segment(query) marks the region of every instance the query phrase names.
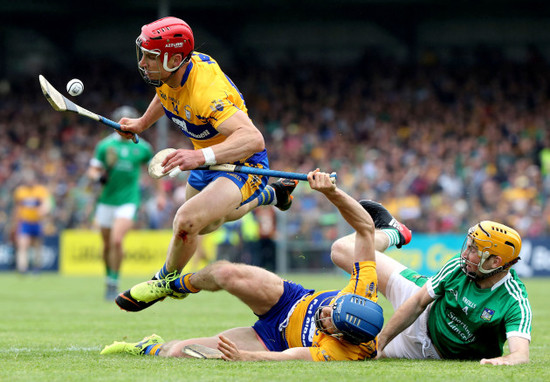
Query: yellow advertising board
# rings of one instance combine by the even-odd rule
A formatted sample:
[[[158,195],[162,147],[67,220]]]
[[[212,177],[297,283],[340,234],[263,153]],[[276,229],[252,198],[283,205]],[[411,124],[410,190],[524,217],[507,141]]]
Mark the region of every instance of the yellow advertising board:
[[[165,262],[167,251],[172,235],[172,230],[137,230],[128,232],[123,243],[125,257],[122,263],[121,273],[125,275],[149,276],[157,271]],[[105,275],[105,268],[102,257],[102,244],[100,232],[90,230],[63,230],[60,239],[60,273],[68,275]]]

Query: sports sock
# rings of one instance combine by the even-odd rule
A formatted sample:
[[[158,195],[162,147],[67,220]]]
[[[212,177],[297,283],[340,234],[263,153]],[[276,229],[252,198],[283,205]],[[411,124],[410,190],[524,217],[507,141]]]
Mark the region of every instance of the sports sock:
[[[182,275],[172,282],[170,286],[177,292],[184,293],[196,293],[200,291],[200,289],[198,289],[192,286],[189,280],[189,278],[195,273],[189,273]]]
[[[144,355],[158,355],[159,351],[160,352],[162,344],[154,344],[146,347],[144,351]]]
[[[113,281],[113,283],[117,284],[119,277],[119,272],[112,269],[109,269],[107,273],[107,277],[108,279]]]
[[[155,274],[155,278],[159,280],[165,279],[167,275],[171,273],[172,272],[169,272],[165,263],[161,269]]]
[[[401,240],[400,235],[398,230],[394,228],[383,228],[381,231],[386,234],[389,240],[388,248],[389,247],[394,246],[400,242]]]
[[[276,192],[275,194],[275,189],[269,185],[267,185],[258,197],[258,205],[274,205],[277,203]]]

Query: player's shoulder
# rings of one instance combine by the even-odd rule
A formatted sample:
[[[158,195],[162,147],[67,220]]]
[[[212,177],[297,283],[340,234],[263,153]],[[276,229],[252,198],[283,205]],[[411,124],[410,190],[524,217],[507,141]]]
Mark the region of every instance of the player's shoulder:
[[[195,51],[192,55],[191,60],[192,61],[194,65],[206,65],[204,66],[213,65],[218,65],[217,61],[210,55],[205,53]]]
[[[28,192],[28,187],[25,185],[20,185],[16,187],[15,186],[14,193],[16,197]]]
[[[217,61],[210,56],[199,52],[195,52],[192,57],[193,67],[189,75],[188,81],[202,87],[202,84],[208,83],[209,86],[205,86],[205,89],[212,88],[212,84],[217,82],[222,83],[225,81],[225,75]]]
[[[519,277],[517,273],[514,269],[510,269],[509,273],[504,279],[503,285],[507,293],[513,297],[518,300],[523,299],[528,300],[527,290],[524,283]]]
[[[435,275],[430,278],[433,285],[437,285],[440,281],[451,278],[455,277],[457,275],[462,275],[463,273],[461,269],[460,254],[457,254],[449,259],[441,268]]]

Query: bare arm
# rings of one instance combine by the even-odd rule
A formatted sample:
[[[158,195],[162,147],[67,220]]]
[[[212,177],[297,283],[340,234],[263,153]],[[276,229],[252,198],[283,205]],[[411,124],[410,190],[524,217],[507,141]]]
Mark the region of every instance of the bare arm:
[[[87,171],[86,173],[87,177],[93,181],[99,181],[100,177],[102,176],[104,171],[103,168],[92,165],[90,166],[89,166]]]
[[[39,208],[39,213],[41,217],[44,217],[50,213],[53,207],[52,198],[51,194],[48,193],[45,198],[42,199],[41,204]]]
[[[211,147],[213,150],[218,163],[230,163],[244,158],[261,151],[265,149],[265,144],[263,136],[250,119],[247,114],[240,110],[223,122],[218,127],[218,131],[227,137],[225,141]]]
[[[396,310],[389,321],[379,334],[379,351],[381,352],[388,343],[399,334],[413,323],[433,300],[433,299],[429,294],[425,285],[413,295],[402,305]]]
[[[526,339],[521,337],[509,337],[508,341],[510,352],[508,355],[489,359],[481,359],[480,364],[501,365],[514,365],[521,364],[529,362],[529,346],[530,342]]]
[[[353,248],[353,262],[364,261],[375,261],[374,242],[374,223],[371,217],[357,201],[343,191],[339,189],[333,184],[329,174],[321,172],[318,169],[308,174],[308,180],[311,188],[324,194],[330,202],[336,206],[342,216],[351,226],[356,231],[355,238],[355,244]]]
[[[133,133],[139,134],[146,130],[150,127],[161,118],[164,114],[164,110],[160,101],[160,100],[156,94],[155,95],[147,109],[145,113],[141,117],[136,119],[128,118],[122,118],[119,122],[121,126],[122,130],[129,131]],[[132,134],[119,132],[119,134],[128,139],[132,138]]]
[[[225,336],[221,335],[220,334],[217,348],[223,353],[222,358],[227,361],[258,361],[262,360],[269,361],[277,361],[300,360],[313,361],[313,358],[308,348],[302,347],[291,348],[282,352],[260,351],[249,351],[239,350],[235,344]]]
[[[265,147],[264,139],[259,130],[255,127],[250,119],[244,112],[239,110],[225,121],[218,126],[218,131],[227,137],[225,141],[209,147],[212,150],[215,157],[216,163],[230,163],[250,156],[257,152],[262,151]],[[170,172],[173,168],[178,167],[183,171],[190,170],[205,164],[206,158],[201,150],[193,150],[180,149],[168,155],[162,164],[165,173]]]

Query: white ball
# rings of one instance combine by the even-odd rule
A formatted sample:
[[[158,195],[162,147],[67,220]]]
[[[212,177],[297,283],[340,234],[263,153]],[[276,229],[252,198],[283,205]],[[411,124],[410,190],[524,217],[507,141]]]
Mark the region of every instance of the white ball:
[[[71,79],[67,84],[66,88],[68,93],[73,96],[76,96],[81,95],[84,89],[84,86],[81,80],[77,79]]]

